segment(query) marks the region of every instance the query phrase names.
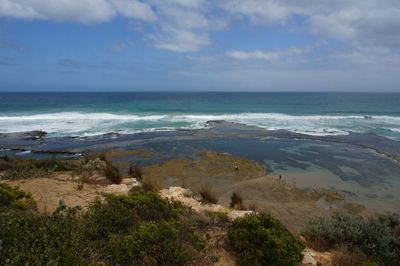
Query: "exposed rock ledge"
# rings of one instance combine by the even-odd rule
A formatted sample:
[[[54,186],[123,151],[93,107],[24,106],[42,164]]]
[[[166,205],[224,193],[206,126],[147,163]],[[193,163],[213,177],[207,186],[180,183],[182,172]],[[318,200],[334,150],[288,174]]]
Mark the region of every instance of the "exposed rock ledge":
[[[160,192],[161,196],[165,198],[177,200],[190,207],[197,212],[217,212],[226,213],[229,218],[233,220],[234,219],[245,216],[247,214],[253,213],[253,211],[249,211],[245,210],[246,211],[233,210],[229,209],[217,204],[204,204],[200,202],[200,199],[196,198],[191,190],[180,187],[171,187],[166,189],[162,189]]]

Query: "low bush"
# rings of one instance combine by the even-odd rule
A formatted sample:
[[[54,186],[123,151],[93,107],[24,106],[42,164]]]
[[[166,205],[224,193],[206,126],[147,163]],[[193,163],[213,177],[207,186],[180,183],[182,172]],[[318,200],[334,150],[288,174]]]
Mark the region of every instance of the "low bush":
[[[145,178],[141,183],[141,186],[144,191],[151,192],[158,192],[161,188],[157,181],[154,180],[149,178]]]
[[[0,209],[0,265],[183,265],[189,262],[193,256],[204,244],[195,231],[196,227],[193,223],[195,219],[187,220],[194,214],[180,203],[162,199],[158,194],[141,191],[124,196],[106,195],[104,200],[97,200],[91,204],[87,210],[83,211],[78,208],[69,208],[61,205],[53,214],[42,214],[12,209]]]
[[[25,192],[21,190],[17,187],[13,187],[9,185],[4,183],[0,183],[0,207],[11,209],[9,208],[16,209],[26,210],[30,209],[35,210],[36,208],[36,204],[31,194],[27,192]]]
[[[340,247],[344,247],[350,252],[357,248],[361,250],[365,255],[382,264],[387,265],[398,265],[397,262],[400,261],[400,216],[396,214],[377,215],[368,218],[364,218],[343,213],[336,213],[328,220],[320,218],[311,221],[304,229],[302,233],[310,244],[314,244],[323,241],[323,249],[328,249]]]
[[[283,266],[298,265],[301,261],[303,257],[302,253],[304,246],[298,237],[293,235],[277,220],[270,215],[262,214],[251,214],[233,221],[228,234],[230,243],[236,253],[237,265],[281,265]]]
[[[129,176],[137,179],[138,181],[142,181],[143,177],[143,174],[140,168],[137,164],[133,163],[134,164],[131,164],[128,170],[128,174]]]
[[[109,250],[113,263],[117,263],[120,265],[182,265],[190,261],[191,257],[191,253],[184,250],[179,235],[179,226],[173,222],[167,222],[163,221],[158,223],[149,223],[140,225],[138,229],[125,235],[112,235],[108,243],[107,248]]]
[[[207,203],[216,204],[218,201],[216,197],[213,192],[209,186],[203,186],[199,191],[200,196],[202,197],[202,201],[203,203]]]
[[[104,174],[108,180],[109,179],[112,183],[116,184],[120,184],[122,180],[122,176],[119,169],[112,164],[111,162],[107,161],[106,162],[106,166],[104,170]]]
[[[344,248],[341,248],[334,251],[333,250],[332,261],[332,266],[366,266],[366,263],[370,263],[364,253],[358,249],[353,249],[355,250],[350,251]]]
[[[13,179],[34,178],[49,177],[53,172],[60,171],[69,171],[78,169],[81,167],[81,163],[79,160],[69,159],[47,158],[43,159],[25,158],[27,159],[17,158],[13,158],[5,156],[0,156],[0,171],[4,172],[2,179]]]
[[[233,193],[231,196],[231,199],[230,208],[238,210],[245,210],[246,208],[244,207],[242,198],[238,193],[234,192]]]
[[[230,218],[228,217],[226,213],[218,212],[206,212],[206,216],[210,219],[209,224],[218,226],[219,227],[225,227],[229,226],[230,222]]]
[[[83,265],[85,260],[85,242],[80,229],[79,217],[76,208],[71,208],[61,207],[51,215],[26,212],[12,210],[0,213],[0,225],[2,229],[0,231],[0,265]]]

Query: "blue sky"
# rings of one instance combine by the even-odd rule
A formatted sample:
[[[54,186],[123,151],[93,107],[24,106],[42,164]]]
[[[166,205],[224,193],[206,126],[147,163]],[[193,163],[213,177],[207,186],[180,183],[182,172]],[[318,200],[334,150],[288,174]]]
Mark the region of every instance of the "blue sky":
[[[0,0],[0,91],[10,91],[51,90],[55,91],[98,90],[141,90],[199,90],[284,91],[400,91],[400,1],[381,0],[348,1],[300,0],[296,1],[286,0],[228,0],[215,1],[195,0]]]

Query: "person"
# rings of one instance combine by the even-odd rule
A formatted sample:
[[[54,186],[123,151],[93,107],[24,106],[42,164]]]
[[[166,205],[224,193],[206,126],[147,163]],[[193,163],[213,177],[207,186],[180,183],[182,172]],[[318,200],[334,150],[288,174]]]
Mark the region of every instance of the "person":
[[[240,169],[239,168],[238,165],[236,165],[234,166],[236,171]]]
[[[279,175],[279,180],[283,179],[282,178],[282,175],[280,173]]]

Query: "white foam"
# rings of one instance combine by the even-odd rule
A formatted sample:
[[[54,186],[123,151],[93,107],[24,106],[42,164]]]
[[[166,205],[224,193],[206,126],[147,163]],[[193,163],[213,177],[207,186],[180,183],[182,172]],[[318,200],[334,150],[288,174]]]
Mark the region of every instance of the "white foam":
[[[130,121],[141,120],[158,120],[162,119],[166,117],[165,115],[148,115],[144,116],[134,115],[125,115],[106,113],[90,113],[68,112],[64,112],[60,113],[42,114],[23,116],[0,116],[0,121],[21,121],[44,120],[67,120],[73,122],[77,120],[126,120]]]
[[[388,116],[372,116],[368,120],[362,115],[292,115],[277,113],[249,113],[227,114],[128,114],[102,113],[61,112],[55,113],[27,115],[0,116],[0,132],[16,132],[36,130],[42,130],[54,135],[65,136],[69,135],[82,136],[89,136],[98,135],[111,132],[130,133],[153,131],[174,130],[178,128],[194,129],[195,128],[203,128],[206,121],[213,120],[223,120],[257,126],[272,130],[273,129],[284,129],[293,132],[319,136],[326,135],[343,135],[349,132],[369,132],[384,128],[389,128],[394,132],[400,133],[400,117]]]
[[[386,128],[389,130],[393,132],[397,132],[400,133],[400,128]]]
[[[32,152],[29,150],[25,151],[22,151],[15,154],[17,155],[24,155],[29,154]]]

